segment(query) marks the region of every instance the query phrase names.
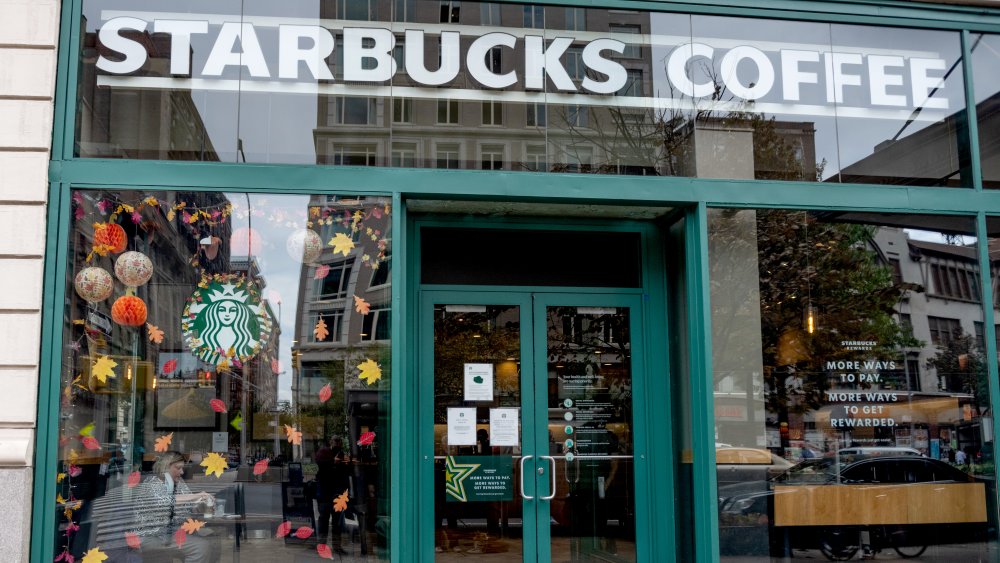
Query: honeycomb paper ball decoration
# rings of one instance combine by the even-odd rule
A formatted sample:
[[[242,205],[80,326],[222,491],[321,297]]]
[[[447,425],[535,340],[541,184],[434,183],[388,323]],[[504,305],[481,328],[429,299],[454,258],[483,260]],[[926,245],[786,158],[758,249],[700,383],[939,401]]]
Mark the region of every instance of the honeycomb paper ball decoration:
[[[106,224],[95,224],[94,241],[94,245],[108,247],[112,253],[117,254],[123,252],[127,246],[127,236],[124,229],[119,225],[114,223]]]
[[[231,254],[234,256],[246,256],[258,254],[262,251],[263,240],[260,234],[256,229],[245,227],[234,230],[230,238]]]
[[[323,249],[323,244],[319,235],[313,230],[308,228],[294,232],[288,237],[286,249],[290,257],[298,261],[305,263],[314,263],[320,256]]]
[[[74,286],[78,295],[86,301],[90,303],[95,303],[103,301],[110,296],[114,288],[114,281],[110,273],[99,267],[89,267],[80,271],[76,276],[74,282]]]
[[[153,272],[153,266],[151,260],[145,255],[139,252],[133,251],[129,251],[120,255],[116,260],[114,269],[116,277],[126,286],[135,287],[145,284],[150,280]]]
[[[112,306],[112,320],[119,325],[128,326],[142,326],[145,322],[147,318],[147,309],[146,305],[142,299],[136,296],[128,295],[124,295],[116,300]]]

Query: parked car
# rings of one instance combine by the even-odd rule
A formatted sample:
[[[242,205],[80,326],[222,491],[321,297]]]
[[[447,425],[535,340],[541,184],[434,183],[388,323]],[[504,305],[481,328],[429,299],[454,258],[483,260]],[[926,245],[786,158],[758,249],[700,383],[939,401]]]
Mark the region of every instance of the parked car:
[[[716,448],[717,478],[719,486],[726,485],[754,480],[763,481],[787,471],[793,464],[766,449],[731,447]]]
[[[881,456],[922,456],[921,452],[915,449],[906,447],[850,447],[838,450],[837,454],[840,458],[841,464],[857,461],[865,458]]]

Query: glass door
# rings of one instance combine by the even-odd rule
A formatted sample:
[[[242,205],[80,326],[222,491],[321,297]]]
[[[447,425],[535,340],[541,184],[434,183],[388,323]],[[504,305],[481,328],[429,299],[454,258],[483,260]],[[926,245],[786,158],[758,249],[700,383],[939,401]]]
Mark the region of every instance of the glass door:
[[[432,542],[422,548],[424,560],[448,561],[471,555],[497,561],[636,561],[636,521],[644,510],[635,461],[638,440],[632,423],[637,351],[631,337],[639,314],[636,296],[510,293],[424,292],[420,415],[421,423],[424,495],[433,495]],[[431,536],[425,521],[423,538]]]

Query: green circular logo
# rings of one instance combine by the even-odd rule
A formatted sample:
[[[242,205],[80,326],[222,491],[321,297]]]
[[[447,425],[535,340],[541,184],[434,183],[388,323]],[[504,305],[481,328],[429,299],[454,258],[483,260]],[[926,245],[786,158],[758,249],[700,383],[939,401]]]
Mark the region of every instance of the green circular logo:
[[[218,366],[226,363],[247,362],[259,353],[263,344],[268,341],[272,328],[272,321],[256,287],[243,276],[234,274],[217,275],[204,277],[188,300],[182,314],[181,327],[185,342],[192,353],[204,362]]]

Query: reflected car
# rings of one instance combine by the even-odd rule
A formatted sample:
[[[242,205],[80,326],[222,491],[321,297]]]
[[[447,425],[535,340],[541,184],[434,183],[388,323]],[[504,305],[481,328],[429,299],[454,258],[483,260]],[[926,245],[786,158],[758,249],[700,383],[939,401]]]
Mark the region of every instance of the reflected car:
[[[833,457],[806,460],[768,480],[758,480],[718,487],[720,528],[755,525],[770,532],[771,551],[786,544],[796,548],[810,549],[818,546],[824,531],[832,528],[859,529],[865,527],[858,524],[808,525],[768,528],[775,520],[775,487],[790,486],[789,493],[794,494],[794,485],[885,485],[906,487],[918,484],[941,484],[984,483],[983,493],[987,504],[995,488],[993,481],[980,480],[945,462],[909,453],[905,455],[869,457],[846,463]],[[926,544],[948,543],[984,540],[993,522],[956,523],[943,515],[938,523],[900,525],[914,531]],[[804,520],[809,520],[810,515],[803,515]]]
[[[840,458],[841,463],[849,463],[863,459],[872,457],[887,456],[923,456],[921,452],[915,449],[906,447],[851,447],[838,450],[837,454]]]
[[[730,447],[716,447],[717,479],[720,486],[756,480],[762,481],[781,474],[793,467],[792,463],[766,449],[728,446]]]

